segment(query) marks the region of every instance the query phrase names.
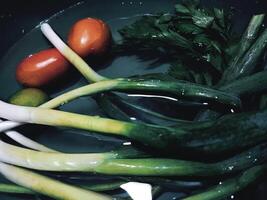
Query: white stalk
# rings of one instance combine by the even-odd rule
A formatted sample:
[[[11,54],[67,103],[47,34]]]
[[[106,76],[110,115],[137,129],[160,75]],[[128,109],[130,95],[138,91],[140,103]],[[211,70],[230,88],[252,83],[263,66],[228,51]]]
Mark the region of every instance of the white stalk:
[[[113,88],[118,84],[119,79],[116,79],[112,80],[108,80],[95,83],[78,88],[65,93],[45,103],[38,107],[45,108],[55,108],[68,102],[82,96],[91,95],[99,92],[108,91]],[[7,121],[3,121],[5,122],[0,123],[0,132],[6,131],[10,129],[12,129],[23,124],[22,122]]]
[[[69,60],[69,62],[73,64],[87,80],[93,82],[97,82],[103,80],[107,79],[106,78],[100,75],[91,68],[82,58],[69,47],[65,44],[61,38],[55,33],[49,24],[45,23],[44,22],[41,26],[41,30],[48,40],[57,48],[59,52]]]
[[[0,118],[7,119],[16,122],[31,122],[31,107],[22,106],[18,106],[11,104],[5,102],[0,100]],[[11,122],[2,122],[3,124],[7,124],[7,125]]]
[[[41,152],[23,148],[8,144],[0,140],[0,161],[6,163],[31,169],[39,170],[52,171],[67,171],[76,172],[74,171],[94,172],[98,166],[102,164],[105,160],[115,158],[117,157],[117,153],[91,153],[75,154],[57,153]]]
[[[4,121],[0,123],[0,132],[6,131],[12,129],[21,125],[23,125],[23,123],[11,121]]]
[[[56,152],[60,153],[58,151],[54,150],[43,145],[37,142],[36,142],[25,136],[16,131],[9,131],[5,132],[6,135],[18,143],[24,146],[34,150],[46,152]]]
[[[13,121],[23,122],[37,124],[53,126],[57,126],[68,127],[98,132],[114,135],[127,136],[128,131],[133,127],[133,124],[112,119],[97,117],[99,116],[91,116],[62,111],[42,108],[31,107],[19,106],[11,104],[6,103],[0,100],[0,118],[4,118]],[[19,115],[9,114],[11,113],[19,113]]]
[[[34,141],[20,133],[16,131],[12,131],[6,131],[5,133],[8,137],[12,139],[18,143],[24,146],[32,149],[35,150],[46,152],[57,152],[57,151],[47,147],[41,144]],[[4,121],[0,120],[0,125],[2,121],[3,122]]]
[[[65,200],[112,200],[113,198],[109,196],[104,195],[80,188],[63,183],[27,170],[0,162],[0,172],[4,176],[9,180],[19,185],[30,189],[34,191],[51,197],[56,199]]]

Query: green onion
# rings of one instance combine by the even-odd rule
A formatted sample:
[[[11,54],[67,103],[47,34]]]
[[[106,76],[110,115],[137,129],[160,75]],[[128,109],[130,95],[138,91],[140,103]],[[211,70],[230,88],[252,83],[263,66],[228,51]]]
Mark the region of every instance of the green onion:
[[[201,193],[193,195],[183,199],[184,200],[221,200],[231,196],[235,193],[240,191],[245,188],[249,185],[256,181],[259,177],[263,176],[266,172],[266,165],[259,165],[261,166],[256,166],[249,169],[241,173],[240,175],[235,177],[219,183],[219,185],[213,187]]]
[[[236,172],[247,168],[259,163],[266,161],[267,153],[266,145],[260,145],[233,157],[216,163],[204,163],[174,159],[154,158],[144,157],[146,158],[134,158],[140,155],[140,153],[133,151],[117,151],[101,153],[73,154],[55,153],[39,152],[14,146],[1,141],[0,142],[0,160],[3,162],[31,169],[48,171],[73,172],[88,172],[112,175],[137,176],[192,176],[196,177],[217,176],[224,174]]]
[[[115,190],[119,189],[121,185],[126,183],[126,181],[112,181],[114,182],[107,183],[103,183],[88,185],[78,185],[83,189],[90,190],[96,192],[102,192]],[[35,192],[31,190],[17,185],[0,183],[0,193],[4,193],[21,194],[30,194],[28,195],[36,194]]]
[[[34,194],[36,193],[31,190],[20,186],[19,186],[11,184],[0,184],[0,192],[2,193],[6,193],[21,194]]]
[[[245,64],[247,65],[247,63],[243,63],[241,60],[244,55],[247,51],[252,45],[256,39],[261,28],[265,15],[263,14],[259,14],[261,15],[254,15],[251,19],[248,26],[241,39],[238,46],[239,46],[238,51],[229,64],[229,66],[225,71],[221,80],[220,81],[219,85],[224,85],[235,79],[239,77],[242,72],[240,71],[244,70],[242,65]],[[248,60],[248,56],[243,57],[247,60]],[[250,55],[253,55],[251,50],[250,52],[249,50]],[[255,45],[252,47],[254,48],[257,46]]]
[[[31,190],[51,197],[56,199],[67,200],[86,200],[90,199],[99,200],[115,200],[115,198],[100,194],[73,186],[69,185],[63,183],[41,175],[31,172],[27,170],[6,164],[0,162],[0,172],[9,180],[15,183]],[[18,191],[18,188],[15,189]]]
[[[220,89],[223,91],[227,92],[232,93],[239,96],[251,94],[254,94],[263,91],[267,89],[267,78],[266,80],[267,75],[267,71],[262,71],[246,77],[241,78],[226,85],[221,87]]]
[[[29,138],[28,138],[22,134],[16,131],[10,130],[12,131],[6,131],[5,134],[12,139],[18,143],[25,146],[26,147],[36,150],[40,151],[49,152],[59,152],[55,150],[47,147],[34,141]],[[4,121],[0,120],[0,123]]]
[[[81,129],[103,133],[109,135],[125,137],[132,139],[141,143],[158,149],[171,148],[176,149],[187,148],[207,152],[213,152],[220,153],[226,150],[242,148],[252,145],[266,138],[265,131],[266,125],[260,121],[267,119],[267,110],[255,113],[241,113],[241,114],[225,116],[224,118],[206,123],[197,123],[193,124],[189,123],[184,124],[180,123],[179,127],[169,127],[147,124],[139,124],[98,117],[71,113],[55,110],[40,108],[26,107],[13,105],[0,101],[0,117],[15,121],[47,125],[68,127]],[[239,144],[236,142],[242,139],[243,142]],[[246,134],[249,129],[252,134]],[[16,116],[12,114],[16,112]],[[212,140],[215,136],[216,140]]]
[[[257,40],[245,54],[242,58],[237,66],[230,71],[230,69],[229,69],[229,73],[227,73],[226,78],[227,76],[227,82],[229,82],[236,79],[247,76],[253,72],[258,62],[260,57],[263,53],[266,48],[267,44],[267,29],[265,29],[265,30],[260,36]],[[227,69],[226,72],[228,72],[228,71]]]
[[[246,77],[241,78],[237,80],[225,85],[226,86],[221,86],[220,90],[234,94],[238,96],[249,95],[258,93],[266,90],[267,88],[267,78],[266,80],[267,75],[267,71],[262,71]],[[202,121],[213,120],[219,117],[221,114],[212,110],[206,110],[202,112],[201,112],[197,119],[195,120],[199,121]]]
[[[107,79],[107,78],[104,77],[95,72],[83,59],[70,48],[66,45],[52,29],[49,24],[45,23],[44,22],[41,26],[41,29],[43,33],[52,44],[58,49],[60,53],[66,57],[80,72],[86,79],[92,82],[95,82]]]

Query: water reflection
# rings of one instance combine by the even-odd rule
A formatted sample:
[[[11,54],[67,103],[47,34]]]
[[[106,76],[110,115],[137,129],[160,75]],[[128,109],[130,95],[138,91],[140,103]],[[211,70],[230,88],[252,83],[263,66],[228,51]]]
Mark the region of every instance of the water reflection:
[[[152,200],[152,187],[151,185],[146,183],[132,182],[127,182],[129,183],[122,184],[120,187],[127,192],[130,197],[134,200]]]

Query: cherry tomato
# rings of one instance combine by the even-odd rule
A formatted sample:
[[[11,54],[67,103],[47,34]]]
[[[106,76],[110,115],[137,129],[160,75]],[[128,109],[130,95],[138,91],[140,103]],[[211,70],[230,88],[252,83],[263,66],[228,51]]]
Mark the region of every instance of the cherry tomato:
[[[43,50],[35,54],[29,56],[23,60],[19,64],[16,70],[16,78],[18,82],[24,85],[31,87],[39,87],[44,86],[48,84],[52,81],[58,78],[64,74],[68,70],[70,65],[69,64],[67,60],[59,53],[59,51],[54,48],[50,48],[52,49]]]
[[[89,55],[101,55],[107,50],[110,43],[111,37],[110,29],[106,23],[99,19],[90,18],[86,18],[78,21],[74,24],[70,30],[68,37],[68,44],[74,51],[80,55],[80,56],[85,57]]]

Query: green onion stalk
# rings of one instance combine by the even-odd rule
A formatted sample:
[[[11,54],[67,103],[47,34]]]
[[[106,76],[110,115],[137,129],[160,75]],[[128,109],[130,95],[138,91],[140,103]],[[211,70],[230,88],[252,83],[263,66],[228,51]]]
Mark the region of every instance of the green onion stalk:
[[[30,190],[26,190],[16,187],[17,188],[12,187],[13,192],[20,193],[28,193],[29,191],[33,191],[56,199],[65,200],[86,200],[90,199],[99,200],[113,200],[117,199],[109,196],[83,189],[63,183],[33,172],[20,168],[3,163],[0,162],[0,173],[4,175],[7,179]]]
[[[89,185],[78,185],[80,188],[93,191],[96,192],[102,192],[111,191],[119,189],[121,185],[127,183],[126,181],[114,181],[110,183],[101,183]],[[4,193],[19,194],[35,195],[37,193],[32,190],[28,189],[27,188],[12,184],[0,183],[0,193]]]
[[[187,149],[196,150],[199,152],[214,153],[212,152],[220,153],[227,151],[248,147],[266,139],[266,123],[261,122],[267,119],[267,110],[250,113],[243,113],[232,115],[228,115],[220,119],[208,122],[200,122],[192,124],[189,123],[181,124],[177,127],[169,127],[140,123],[134,123],[99,117],[100,116],[91,116],[55,110],[40,108],[28,107],[13,105],[0,101],[0,117],[17,122],[38,124],[74,128],[97,132],[108,135],[128,138],[145,145],[159,149],[164,149],[169,148],[175,150]],[[250,134],[246,134],[249,129]],[[211,140],[215,138],[215,141]]]
[[[127,183],[128,182],[118,181],[114,181],[110,183],[102,183],[91,185],[80,185],[78,186],[82,189],[90,190],[96,192],[107,192],[120,189],[122,185]],[[10,184],[6,184],[2,183],[1,185],[0,183],[0,193],[16,194],[31,195],[35,195],[38,194],[34,191],[21,186]],[[152,188],[152,195],[153,199],[157,198],[163,193],[163,189],[161,187],[157,186],[156,186]],[[129,197],[130,198],[124,197],[126,198],[119,198],[122,200],[133,200]]]
[[[28,138],[22,134],[16,131],[12,130],[8,131],[5,132],[5,133],[8,137],[12,139],[18,143],[25,146],[26,147],[36,150],[40,151],[49,152],[59,152],[55,150],[47,147],[39,143],[32,140],[33,139]],[[4,121],[0,120],[0,123]]]
[[[182,199],[185,200],[222,200],[227,198],[228,197],[233,197],[235,193],[239,192],[240,191],[248,186],[260,178],[260,177],[265,175],[267,167],[266,165],[258,165],[260,166],[255,166],[243,172],[239,175],[235,177],[219,183],[217,186],[212,187],[205,191]]]
[[[265,14],[261,14],[257,15],[254,15],[251,19],[247,28],[243,34],[241,39],[239,42],[238,47],[239,47],[237,52],[235,56],[234,56],[229,64],[229,66],[225,71],[220,81],[219,85],[224,85],[234,80],[247,75],[248,74],[254,69],[255,63],[258,59],[264,49],[265,49],[267,40],[266,38],[267,36],[267,30],[262,34],[258,40],[256,40],[261,28],[262,28],[262,24],[265,16]]]
[[[41,108],[27,107],[14,105],[10,104],[0,101],[0,117],[10,120],[18,122],[40,124],[54,126],[59,126],[75,128],[98,132],[103,133],[108,135],[124,137],[130,138],[140,142],[146,145],[153,146],[157,148],[165,148],[171,145],[176,145],[177,141],[179,143],[180,136],[182,136],[187,132],[181,129],[160,126],[147,124],[140,124],[120,121],[106,118],[102,118],[97,116],[92,116],[77,114],[61,111]]]
[[[261,71],[263,72],[258,72],[249,76],[241,78],[237,80],[225,85],[220,88],[222,91],[234,94],[238,96],[255,94],[266,90],[267,88],[267,78],[266,80],[267,75],[267,71]],[[206,121],[213,120],[221,116],[221,114],[212,110],[206,110],[202,112],[201,112],[197,119],[195,120],[202,121]]]
[[[240,42],[240,46],[242,46],[239,50],[243,53],[236,55],[239,57],[238,61],[225,70],[223,77],[221,81],[217,87],[220,88],[225,85],[230,84],[231,84],[231,81],[245,77],[249,75],[253,72],[254,72],[258,62],[259,62],[260,56],[262,56],[267,46],[267,29],[265,29],[256,40],[252,39],[254,40],[245,39],[249,41],[244,41],[243,37]],[[252,22],[256,17],[259,23],[257,27],[253,27],[256,33],[252,32],[246,32],[245,35],[251,35],[252,38],[256,37],[258,32],[258,26],[261,26],[263,19],[264,15],[260,15],[259,16],[255,16],[252,18]],[[245,44],[250,43],[253,44],[250,46]],[[247,48],[243,50],[244,49],[242,47]],[[251,28],[250,26],[247,28]],[[246,50],[248,51],[243,51]]]
[[[260,164],[267,160],[267,145],[260,145],[233,157],[216,163],[206,163],[182,160],[175,159],[155,158],[146,157],[140,158],[140,152],[120,150],[110,152],[98,153],[69,154],[63,153],[56,153],[40,152],[19,147],[0,141],[0,161],[3,162],[31,169],[38,170],[68,172],[86,172],[110,175],[135,176],[178,176],[197,177],[218,176],[241,171],[257,164]]]
[[[104,80],[108,79],[107,78],[100,75],[91,68],[82,58],[69,47],[66,45],[47,23],[43,23],[41,26],[41,30],[48,40],[58,49],[60,53],[68,59],[70,63],[72,63],[77,69],[88,81],[92,82],[96,82]]]

